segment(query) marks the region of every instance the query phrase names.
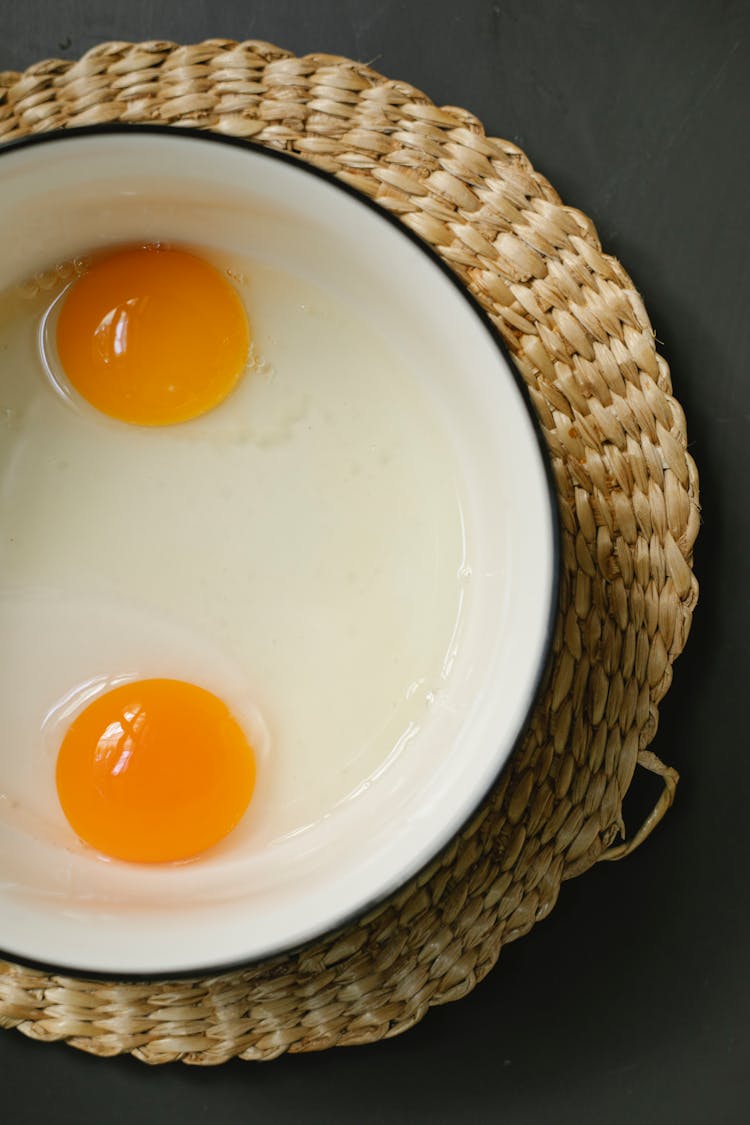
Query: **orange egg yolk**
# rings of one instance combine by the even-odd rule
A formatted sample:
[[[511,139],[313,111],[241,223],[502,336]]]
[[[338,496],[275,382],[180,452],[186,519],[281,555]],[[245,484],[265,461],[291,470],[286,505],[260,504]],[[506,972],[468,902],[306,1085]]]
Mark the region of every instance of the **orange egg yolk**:
[[[122,249],[95,261],[88,271],[72,285],[63,302],[57,324],[56,343],[61,366],[74,390],[100,411],[123,422],[157,427],[190,420],[216,407],[232,391],[243,373],[249,353],[249,327],[242,302],[234,288],[218,270],[202,259],[182,250],[151,246]]]
[[[235,827],[248,806],[255,784],[255,759],[247,738],[225,704],[213,694],[188,682],[166,679],[149,679],[121,685],[96,698],[75,718],[64,737],[57,760],[56,780],[60,804],[72,828],[83,841],[111,858],[146,863],[186,860],[217,843]]]

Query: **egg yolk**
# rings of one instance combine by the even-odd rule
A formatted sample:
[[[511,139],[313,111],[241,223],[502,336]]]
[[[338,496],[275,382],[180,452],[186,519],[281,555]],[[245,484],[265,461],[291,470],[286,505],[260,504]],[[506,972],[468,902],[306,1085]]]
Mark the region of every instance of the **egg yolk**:
[[[244,733],[224,703],[209,691],[179,680],[151,679],[120,685],[96,698],[75,718],[65,734],[57,760],[56,781],[59,800],[71,827],[83,841],[110,857],[126,861],[149,863],[185,860],[216,844],[235,827],[248,806],[255,783],[255,758]]]
[[[199,257],[182,250],[152,246],[122,249],[99,259],[71,287],[63,301],[57,325],[56,342],[60,364],[73,388],[102,413],[125,422],[147,426],[160,426],[187,421],[216,407],[233,390],[245,368],[249,350],[249,328],[243,305],[235,289],[217,269]]]

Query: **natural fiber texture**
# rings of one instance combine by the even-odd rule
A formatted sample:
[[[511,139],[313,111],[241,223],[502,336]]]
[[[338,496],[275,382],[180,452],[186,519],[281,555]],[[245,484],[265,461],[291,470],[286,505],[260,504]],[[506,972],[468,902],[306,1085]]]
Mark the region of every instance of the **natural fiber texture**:
[[[563,523],[563,579],[552,675],[525,744],[512,760],[496,790],[458,840],[403,890],[356,925],[293,956],[207,980],[122,985],[84,981],[0,963],[0,1020],[40,1040],[62,1039],[101,1056],[127,1051],[148,1062],[216,1063],[237,1055],[247,1059],[370,1041],[400,1033],[422,1018],[430,1006],[461,998],[490,970],[504,944],[524,934],[553,908],[562,882],[602,859],[623,856],[646,837],[671,802],[677,777],[646,749],[656,730],[658,703],[670,685],[673,661],[685,644],[698,592],[690,563],[699,522],[697,474],[686,449],[685,423],[640,296],[620,264],[603,253],[591,221],[567,206],[512,143],[486,137],[478,120],[462,109],[438,108],[417,90],[343,58],[316,55],[300,58],[262,42],[237,43],[215,40],[184,48],[165,42],[101,45],[75,63],[52,60],[0,78],[0,140],[61,127],[122,120],[205,127],[286,150],[335,174],[401,218],[450,264],[498,325],[530,389],[551,453]],[[628,843],[615,843],[624,833],[620,806],[638,764],[661,776],[665,788],[654,813]]]

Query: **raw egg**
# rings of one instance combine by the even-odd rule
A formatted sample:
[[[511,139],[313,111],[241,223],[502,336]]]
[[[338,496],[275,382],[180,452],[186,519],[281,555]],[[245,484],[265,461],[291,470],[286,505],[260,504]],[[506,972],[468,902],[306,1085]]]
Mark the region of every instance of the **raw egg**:
[[[212,264],[187,251],[157,246],[123,248],[95,261],[88,270],[72,284],[63,302],[57,326],[56,345],[61,366],[72,387],[96,409],[121,421],[147,426],[162,426],[186,421],[212,410],[230,394],[244,371],[249,351],[249,328],[242,302],[231,284]]]
[[[255,783],[255,759],[247,737],[222,700],[205,689],[179,680],[151,679],[123,684],[94,699],[72,722],[62,742],[57,762],[56,781],[60,804],[72,828],[82,840],[110,857],[133,862],[163,862],[189,859],[220,841],[235,827],[248,806]]]
[[[19,881],[51,894],[129,898],[163,907],[167,887],[197,903],[282,881],[289,873],[281,858],[302,833],[313,842],[402,758],[417,754],[441,700],[461,631],[470,579],[456,578],[466,558],[463,491],[450,429],[432,396],[432,369],[424,374],[379,327],[336,293],[270,263],[193,245],[179,252],[179,261],[206,263],[242,303],[243,323],[252,326],[255,364],[219,407],[181,425],[126,425],[91,407],[56,351],[72,303],[116,255],[82,246],[88,272],[31,295],[0,291],[0,881]],[[223,701],[245,734],[255,759],[256,781],[248,811],[237,821],[211,793],[212,754],[186,750],[186,740],[173,741],[163,783],[153,784],[156,845],[146,854],[146,813],[103,811],[103,800],[130,794],[136,759],[97,793],[94,744],[110,724],[122,723],[121,712],[101,713],[75,784],[56,786],[56,757],[87,705],[125,682],[169,679],[199,685]],[[177,262],[177,249],[117,251],[140,262]],[[163,861],[146,870],[100,859],[103,854]],[[168,860],[201,852],[198,862],[175,866]],[[89,349],[106,311],[91,318]],[[102,389],[117,369],[116,357],[101,376]],[[152,786],[145,782],[139,791],[146,807]]]

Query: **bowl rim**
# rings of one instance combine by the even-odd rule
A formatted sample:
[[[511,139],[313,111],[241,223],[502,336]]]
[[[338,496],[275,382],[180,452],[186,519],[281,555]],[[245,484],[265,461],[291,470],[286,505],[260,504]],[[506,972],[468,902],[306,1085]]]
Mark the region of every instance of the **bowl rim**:
[[[561,521],[556,484],[549,449],[529,391],[501,335],[482,305],[438,252],[394,214],[332,173],[306,161],[303,157],[264,145],[251,139],[216,133],[208,129],[144,123],[111,122],[103,124],[60,128],[16,138],[0,143],[0,157],[45,145],[63,143],[68,139],[102,136],[158,136],[223,145],[271,159],[322,180],[376,214],[408,239],[450,282],[457,295],[468,305],[504,362],[516,386],[531,425],[543,471],[550,526],[551,567],[544,638],[533,679],[529,683],[528,700],[516,738],[490,782],[448,838],[423,863],[401,875],[395,883],[338,917],[332,924],[302,942],[292,942],[266,952],[217,964],[199,964],[186,969],[147,971],[88,970],[31,958],[3,949],[0,932],[0,959],[47,973],[70,976],[76,979],[130,982],[164,981],[218,976],[298,953],[354,924],[389,899],[447,851],[482,807],[527,735],[533,714],[547,685],[552,666],[552,646],[558,609],[562,566]]]

